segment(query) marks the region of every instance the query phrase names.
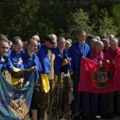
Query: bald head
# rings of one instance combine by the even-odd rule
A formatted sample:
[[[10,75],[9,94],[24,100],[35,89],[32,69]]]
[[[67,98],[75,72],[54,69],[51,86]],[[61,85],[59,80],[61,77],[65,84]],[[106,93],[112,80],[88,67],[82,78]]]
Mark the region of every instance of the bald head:
[[[32,53],[37,51],[38,49],[38,42],[32,38],[28,40],[27,45],[28,50]]]
[[[33,39],[37,41],[39,44],[40,42],[40,37],[37,35],[33,35],[32,38]]]
[[[16,53],[19,53],[22,49],[23,51],[23,43],[21,38],[17,36],[13,38],[12,43],[13,43],[12,48]]]
[[[104,49],[104,45],[102,41],[97,41],[96,43],[95,50],[100,51],[102,51]]]
[[[117,38],[114,38],[110,40],[110,45],[111,49],[116,50],[118,49],[119,42]]]

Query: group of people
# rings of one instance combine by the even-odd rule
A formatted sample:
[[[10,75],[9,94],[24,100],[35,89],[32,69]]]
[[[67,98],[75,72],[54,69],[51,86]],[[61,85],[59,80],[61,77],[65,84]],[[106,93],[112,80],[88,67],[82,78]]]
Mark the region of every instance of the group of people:
[[[71,38],[66,40],[62,35],[58,37],[54,34],[50,34],[44,37],[42,44],[38,35],[34,35],[27,41],[23,42],[19,36],[14,37],[10,42],[5,35],[1,34],[0,37],[0,71],[5,77],[6,73],[6,69],[13,76],[20,79],[12,79],[11,84],[20,90],[25,85],[31,72],[34,72],[34,87],[31,105],[30,112],[29,112],[33,120],[59,120],[62,118],[67,119],[67,115],[71,117],[71,119],[80,120],[82,116],[82,120],[95,120],[97,115],[99,115],[103,118],[109,119],[113,118],[115,114],[120,115],[120,104],[119,100],[120,96],[120,92],[106,93],[102,94],[98,94],[78,91],[78,85],[80,81],[80,69],[81,64],[80,62],[82,57],[86,57],[86,58],[90,59],[100,65],[105,61],[113,64],[114,70],[116,65],[116,57],[120,56],[119,40],[112,35],[99,37],[91,36],[86,37],[86,33],[84,29],[79,29],[76,34],[76,40],[72,42]],[[48,80],[49,87],[47,89],[44,82]],[[16,69],[19,70],[16,75]]]

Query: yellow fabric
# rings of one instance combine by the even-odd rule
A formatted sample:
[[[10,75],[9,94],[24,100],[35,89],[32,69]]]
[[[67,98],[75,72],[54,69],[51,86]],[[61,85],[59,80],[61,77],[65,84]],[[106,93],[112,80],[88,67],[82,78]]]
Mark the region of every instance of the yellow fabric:
[[[18,85],[18,80],[19,82],[20,78],[19,79],[17,78],[13,78],[12,76],[12,85],[14,86]],[[22,69],[16,68],[14,66],[13,70],[16,72],[20,71]]]
[[[48,76],[47,74],[41,74],[41,78],[43,89],[45,93],[48,93],[50,89],[50,86]]]
[[[58,80],[58,75],[55,74],[54,77],[55,84],[57,84]]]

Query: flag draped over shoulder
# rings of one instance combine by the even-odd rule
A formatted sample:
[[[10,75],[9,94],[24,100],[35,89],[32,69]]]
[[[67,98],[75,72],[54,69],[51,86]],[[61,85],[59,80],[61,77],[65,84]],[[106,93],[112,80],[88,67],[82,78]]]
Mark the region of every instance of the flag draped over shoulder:
[[[114,73],[114,66],[112,64],[104,62],[102,65],[103,66],[100,66],[96,63],[91,60],[86,58],[82,58],[81,61],[81,62],[80,79],[78,87],[78,91],[88,92],[97,93],[104,93],[111,92],[115,90]]]
[[[0,74],[0,120],[20,120],[24,119],[24,118],[27,114],[28,113],[31,102],[32,95],[33,91],[34,83],[34,77],[32,73],[30,77],[29,78],[29,79],[24,88],[20,89],[15,88],[15,87],[8,83],[6,79]]]

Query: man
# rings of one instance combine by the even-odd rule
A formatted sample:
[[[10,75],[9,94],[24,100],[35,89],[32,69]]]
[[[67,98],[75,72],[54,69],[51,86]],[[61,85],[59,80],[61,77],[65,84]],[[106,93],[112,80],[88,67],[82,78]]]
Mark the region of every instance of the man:
[[[118,67],[119,62],[118,64],[117,61],[120,62],[120,58],[119,60],[120,56],[120,52],[119,43],[117,38],[112,38],[110,41],[110,48],[107,52],[106,55],[106,59],[110,61],[109,62],[113,64],[113,69],[119,68]],[[109,97],[110,101],[109,106],[110,104],[110,111],[111,109],[110,113],[111,112],[115,115],[120,115],[120,92],[114,92],[112,93],[111,93]],[[117,79],[116,77],[115,81]]]
[[[69,113],[71,111],[70,106],[71,103],[73,99],[73,90],[72,92],[73,88],[72,83],[70,76],[69,67],[70,69],[71,62],[66,50],[65,51],[65,46],[66,42],[64,37],[58,37],[58,46],[53,52],[55,55],[54,67],[55,75],[57,75],[58,79],[57,80],[55,94],[56,92],[56,114],[59,120],[60,118],[60,117],[65,115]],[[70,97],[68,96],[71,95]]]
[[[43,120],[47,120],[48,115],[49,103],[49,89],[46,90],[48,91],[46,91],[43,81],[44,80],[43,76],[46,77],[47,80],[52,79],[53,79],[54,72],[52,66],[52,64],[50,64],[54,61],[54,57],[55,57],[53,53],[52,55],[51,48],[53,48],[56,43],[56,39],[55,38],[54,40],[52,35],[47,35],[44,39],[44,44],[43,44],[39,47],[38,54],[39,59],[41,62],[42,67],[41,76],[42,85],[43,89],[42,93],[41,97],[42,95],[41,102],[41,119]]]
[[[38,109],[40,105],[40,96],[41,98],[40,94],[41,96],[40,91],[40,73],[42,69],[41,66],[41,64],[38,57],[35,52],[36,52],[36,50],[38,47],[38,42],[33,39],[29,39],[31,40],[27,41],[27,49],[23,52],[22,57],[23,62],[25,69],[32,68],[30,67],[36,66],[36,72],[33,74],[35,75],[34,80],[34,88],[32,100],[31,107],[32,111],[31,109],[32,114],[32,118],[33,120],[37,120],[38,116]]]
[[[23,47],[23,43],[20,37],[17,36],[13,38],[12,43],[13,43],[11,52],[10,57],[12,63],[14,67],[18,68],[23,70],[24,68],[24,66],[22,60],[22,53]]]
[[[80,98],[81,93],[79,92],[78,91],[78,83],[80,78],[79,74],[80,76],[80,61],[82,57],[86,57],[89,58],[90,53],[90,49],[89,45],[85,42],[86,32],[82,29],[83,30],[78,30],[77,35],[77,41],[74,42],[70,49],[70,53],[72,60],[73,76],[73,86],[74,94],[73,109],[74,116],[76,116],[75,120],[79,119],[80,115],[79,117],[80,113],[80,104],[81,102],[80,100],[81,96]],[[84,92],[83,97],[83,114],[84,116],[88,116],[89,111],[88,111],[87,107],[89,107],[87,95]]]

